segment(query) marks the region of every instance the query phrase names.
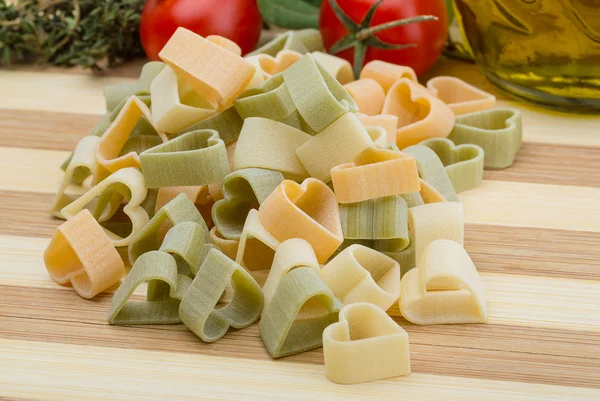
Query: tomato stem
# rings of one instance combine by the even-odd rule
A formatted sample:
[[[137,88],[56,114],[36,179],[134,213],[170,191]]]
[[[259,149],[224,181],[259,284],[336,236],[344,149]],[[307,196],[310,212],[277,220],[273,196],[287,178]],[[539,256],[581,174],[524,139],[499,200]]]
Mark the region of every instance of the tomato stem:
[[[422,15],[409,18],[393,21],[363,29],[357,32],[355,36],[357,40],[363,40],[369,37],[378,32],[397,27],[413,23],[416,23],[426,21],[434,21],[439,19],[435,16],[431,15]]]

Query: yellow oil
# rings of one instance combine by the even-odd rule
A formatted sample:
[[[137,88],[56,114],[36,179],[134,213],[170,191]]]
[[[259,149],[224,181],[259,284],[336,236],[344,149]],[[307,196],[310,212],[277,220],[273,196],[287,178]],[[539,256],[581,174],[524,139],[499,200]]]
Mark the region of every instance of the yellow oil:
[[[600,110],[600,0],[454,0],[461,30],[467,39],[476,62],[492,82],[516,95],[551,106],[582,111]]]

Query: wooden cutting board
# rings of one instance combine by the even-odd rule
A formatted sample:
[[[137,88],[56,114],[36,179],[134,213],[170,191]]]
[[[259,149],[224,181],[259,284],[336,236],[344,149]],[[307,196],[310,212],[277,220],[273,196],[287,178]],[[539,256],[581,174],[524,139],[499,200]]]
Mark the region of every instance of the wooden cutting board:
[[[217,343],[204,344],[182,325],[141,327],[111,327],[105,323],[111,299],[110,291],[90,301],[79,298],[70,288],[58,286],[48,278],[41,256],[59,221],[49,217],[48,208],[61,179],[59,165],[104,111],[102,86],[131,80],[138,75],[141,63],[128,64],[99,79],[77,70],[0,70],[0,399],[54,400],[73,399],[149,400],[182,399],[353,399],[552,400],[600,400],[600,118],[551,112],[513,101],[491,86],[472,64],[442,59],[430,75],[455,75],[497,95],[501,104],[523,109],[525,126],[523,147],[513,168],[486,172],[482,186],[459,195],[466,213],[466,248],[481,273],[487,296],[489,323],[484,325],[416,326],[395,318],[409,333],[413,372],[410,376],[350,386],[336,385],[325,379],[321,349],[273,361],[263,347],[256,326],[229,333]]]

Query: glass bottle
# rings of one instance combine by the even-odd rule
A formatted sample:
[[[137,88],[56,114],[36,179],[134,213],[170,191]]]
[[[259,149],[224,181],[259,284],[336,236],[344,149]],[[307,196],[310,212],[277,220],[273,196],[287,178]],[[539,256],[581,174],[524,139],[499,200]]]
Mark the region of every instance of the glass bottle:
[[[548,106],[576,111],[600,111],[600,0],[454,0],[463,32],[467,38],[475,61],[489,79],[498,86],[516,95]]]

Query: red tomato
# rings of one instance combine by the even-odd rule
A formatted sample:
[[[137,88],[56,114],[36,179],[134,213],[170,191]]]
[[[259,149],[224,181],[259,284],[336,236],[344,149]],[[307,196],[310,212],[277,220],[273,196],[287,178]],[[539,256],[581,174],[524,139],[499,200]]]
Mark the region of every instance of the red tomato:
[[[243,54],[253,51],[258,42],[262,27],[262,19],[255,0],[148,0],[142,12],[140,25],[141,41],[147,56],[153,60],[159,60],[158,54],[162,48],[178,27],[184,27],[204,37],[211,35],[221,35],[237,43],[241,48]]]
[[[417,74],[421,74],[431,67],[443,50],[447,33],[447,15],[444,0],[384,0],[375,13],[372,21],[371,26],[420,15],[436,15],[440,20],[414,23],[375,33],[376,37],[384,42],[392,44],[416,44],[417,48],[408,48],[396,50],[389,50],[374,48],[369,48],[366,53],[365,64],[372,60],[380,60],[412,67]],[[323,0],[319,24],[327,50],[340,39],[348,34],[348,30],[339,20],[332,9],[328,0]],[[368,10],[378,0],[336,0],[341,9],[354,21],[360,24]],[[334,54],[353,63],[354,48]]]

